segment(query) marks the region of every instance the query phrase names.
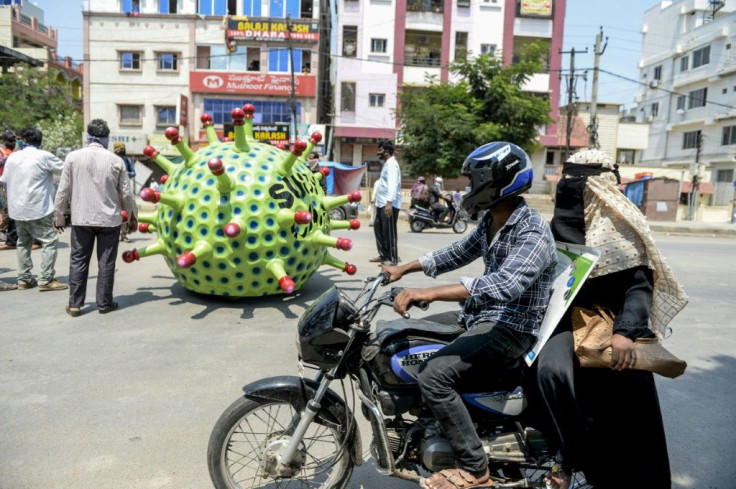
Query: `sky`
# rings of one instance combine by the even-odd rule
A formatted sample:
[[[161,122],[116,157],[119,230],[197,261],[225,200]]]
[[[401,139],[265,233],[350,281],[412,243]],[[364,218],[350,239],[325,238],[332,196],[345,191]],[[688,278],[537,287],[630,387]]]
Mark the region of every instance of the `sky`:
[[[567,0],[564,36],[564,52],[574,47],[576,51],[575,64],[576,70],[588,68],[587,82],[580,79],[577,86],[576,93],[580,100],[590,100],[595,38],[601,27],[608,38],[608,45],[601,59],[600,68],[629,78],[639,79],[639,72],[637,67],[640,57],[642,36],[640,32],[645,10],[661,2],[654,0]],[[81,61],[83,52],[82,15],[82,0],[33,0],[45,13],[45,23],[58,29],[59,39],[58,55],[70,56],[76,61]],[[634,98],[638,89],[638,84],[616,78],[602,72],[599,77],[598,102],[620,103],[627,109],[635,106]],[[569,67],[570,55],[563,55],[562,64],[565,69]],[[582,53],[587,46],[588,54]]]

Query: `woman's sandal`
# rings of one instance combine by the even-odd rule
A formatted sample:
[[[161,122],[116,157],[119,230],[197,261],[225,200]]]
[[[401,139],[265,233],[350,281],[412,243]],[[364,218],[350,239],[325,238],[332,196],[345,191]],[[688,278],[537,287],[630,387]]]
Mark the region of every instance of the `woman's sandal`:
[[[556,464],[552,466],[549,472],[545,477],[545,481],[546,489],[569,489],[571,486],[571,476],[564,471],[560,465]]]
[[[492,487],[493,483],[489,476],[488,471],[486,471],[485,475],[477,478],[467,471],[459,468],[441,470],[430,477],[421,479],[420,484],[423,489],[467,489],[488,487]]]

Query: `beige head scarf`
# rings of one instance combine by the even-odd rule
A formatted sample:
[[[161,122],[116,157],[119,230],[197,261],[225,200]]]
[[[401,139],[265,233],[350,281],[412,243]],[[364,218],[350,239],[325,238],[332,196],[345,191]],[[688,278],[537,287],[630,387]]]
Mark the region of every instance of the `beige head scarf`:
[[[654,292],[650,328],[660,336],[664,335],[668,324],[688,302],[687,296],[655,244],[652,234],[645,217],[635,205],[618,189],[616,176],[612,173],[606,172],[600,175],[588,177],[584,190],[584,214],[586,234],[586,245],[598,249],[601,253],[601,258],[589,277],[601,276],[642,265],[648,266],[653,271],[654,281]],[[569,157],[566,163],[581,164],[601,164],[603,168],[614,169],[614,163],[611,157],[598,150],[582,150]]]

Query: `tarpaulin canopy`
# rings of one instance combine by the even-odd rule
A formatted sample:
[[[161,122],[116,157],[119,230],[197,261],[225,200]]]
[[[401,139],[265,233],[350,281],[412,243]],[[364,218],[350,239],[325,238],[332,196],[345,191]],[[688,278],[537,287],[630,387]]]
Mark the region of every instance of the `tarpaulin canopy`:
[[[343,195],[356,190],[359,190],[365,169],[365,165],[357,166],[351,166],[336,162],[326,161],[320,161],[319,166],[330,168],[330,174],[328,175],[326,183],[328,195]]]

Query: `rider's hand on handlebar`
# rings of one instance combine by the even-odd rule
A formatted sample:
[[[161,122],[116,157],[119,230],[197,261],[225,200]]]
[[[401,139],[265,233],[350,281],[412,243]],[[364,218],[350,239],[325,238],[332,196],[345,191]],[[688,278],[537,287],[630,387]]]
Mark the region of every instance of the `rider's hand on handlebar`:
[[[407,317],[407,310],[414,304],[423,301],[430,301],[429,295],[426,289],[415,289],[405,288],[394,298],[393,307],[396,312],[402,316]]]
[[[398,280],[403,276],[404,272],[402,266],[390,266],[382,265],[381,270],[384,274],[385,273],[389,274],[389,278],[387,282],[386,282],[381,285],[387,285]]]

